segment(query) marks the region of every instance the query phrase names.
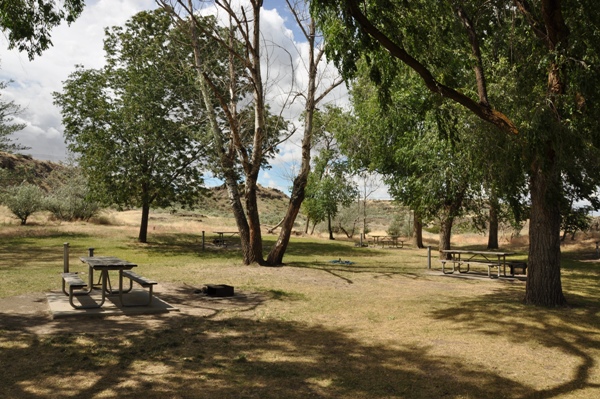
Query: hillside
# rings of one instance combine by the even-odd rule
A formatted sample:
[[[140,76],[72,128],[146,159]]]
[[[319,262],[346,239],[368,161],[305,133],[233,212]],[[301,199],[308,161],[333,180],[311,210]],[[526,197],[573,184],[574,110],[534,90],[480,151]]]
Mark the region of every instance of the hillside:
[[[48,161],[37,160],[28,155],[5,153],[7,152],[0,152],[0,170],[3,170],[11,172],[18,171],[28,171],[27,174],[31,174],[32,179],[42,187],[44,179],[48,177],[53,170],[64,168],[64,165]],[[10,179],[0,174],[0,179],[8,180],[10,181],[4,181],[0,180],[0,185],[4,186],[10,183],[15,183]]]

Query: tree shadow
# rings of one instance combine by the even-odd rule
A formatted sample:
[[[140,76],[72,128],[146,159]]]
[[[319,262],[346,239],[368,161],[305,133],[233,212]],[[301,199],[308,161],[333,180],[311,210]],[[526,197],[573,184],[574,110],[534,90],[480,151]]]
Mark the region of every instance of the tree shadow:
[[[375,344],[356,338],[352,330],[278,319],[254,317],[268,301],[296,301],[294,297],[281,292],[251,293],[242,292],[228,298],[214,298],[195,294],[195,287],[187,286],[175,288],[160,294],[161,299],[178,306],[192,308],[195,313],[186,312],[179,315],[55,320],[51,334],[30,334],[32,324],[49,322],[43,314],[30,315],[0,314],[0,345],[4,367],[0,369],[0,382],[5,398],[43,399],[68,397],[171,398],[307,398],[432,398],[455,397],[484,398],[553,398],[585,388],[600,386],[592,377],[595,360],[588,350],[600,350],[599,336],[588,333],[598,329],[598,308],[590,308],[583,320],[574,321],[566,309],[550,310],[533,308],[526,313],[519,300],[522,293],[520,288],[506,285],[488,295],[466,300],[446,308],[432,311],[427,318],[455,322],[457,330],[472,329],[492,338],[504,331],[512,342],[536,341],[550,348],[557,348],[582,360],[571,380],[558,386],[540,391],[512,379],[502,370],[488,370],[450,355],[442,355],[427,344],[417,346],[396,341],[393,345]]]
[[[457,330],[470,330],[494,337],[504,336],[509,341],[521,344],[529,342],[532,346],[540,344],[549,349],[557,349],[579,360],[574,374],[569,380],[553,387],[533,392],[524,391],[516,397],[527,399],[534,399],[554,398],[588,388],[600,389],[600,381],[594,379],[594,369],[598,367],[597,360],[590,352],[600,350],[600,337],[597,332],[600,325],[600,316],[597,296],[595,302],[589,302],[586,311],[573,315],[573,309],[567,308],[550,309],[534,307],[524,310],[521,302],[522,292],[518,287],[505,286],[494,290],[492,293],[468,299],[448,308],[433,311],[431,315],[433,319],[453,322],[457,326]]]
[[[0,380],[7,398],[60,398],[64,397],[175,398],[304,398],[308,397],[347,398],[422,398],[455,397],[487,398],[501,386],[505,392],[528,394],[528,388],[500,375],[466,366],[457,359],[432,354],[427,347],[368,345],[351,337],[351,332],[276,320],[253,320],[237,317],[220,319],[217,312],[211,317],[181,317],[155,329],[141,329],[135,333],[54,334],[47,336],[7,332],[2,335],[3,361],[11,366],[0,371]]]

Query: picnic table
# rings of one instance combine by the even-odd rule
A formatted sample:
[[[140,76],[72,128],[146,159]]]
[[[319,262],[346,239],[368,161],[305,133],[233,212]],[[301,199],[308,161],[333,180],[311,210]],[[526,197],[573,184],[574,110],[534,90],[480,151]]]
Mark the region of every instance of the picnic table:
[[[215,245],[220,246],[225,246],[227,245],[227,241],[225,239],[225,235],[227,235],[227,237],[232,237],[240,232],[234,231],[214,231],[214,233],[218,235],[218,238],[213,241]]]
[[[110,284],[109,271],[119,271],[119,288],[118,292],[120,301],[123,305],[122,293],[123,295],[122,279],[123,275],[123,271],[132,269],[138,265],[115,257],[103,256],[95,256],[91,257],[81,257],[80,260],[89,265],[89,290],[93,289],[94,285],[94,271],[100,271],[101,289],[101,301],[98,307],[101,307],[104,303],[107,294],[113,294],[115,293]]]
[[[516,255],[516,252],[490,251],[462,250],[442,250],[441,253],[450,255],[450,259],[441,259],[443,274],[451,274],[457,271],[460,273],[469,273],[471,265],[479,264],[487,267],[488,277],[492,278],[492,269],[497,267],[497,277],[501,277],[501,270],[505,278],[507,266],[510,270],[510,274],[514,277],[515,270],[521,268],[523,273],[526,274],[526,263],[521,261],[507,261],[505,257]],[[452,270],[447,272],[445,267],[447,263],[452,263]],[[466,270],[460,268],[466,266]]]
[[[382,248],[385,247],[386,244],[391,247],[398,247],[403,248],[403,244],[404,242],[403,240],[399,240],[400,236],[380,235],[372,235],[370,236],[374,239],[373,244],[376,246],[380,244],[381,244]]]

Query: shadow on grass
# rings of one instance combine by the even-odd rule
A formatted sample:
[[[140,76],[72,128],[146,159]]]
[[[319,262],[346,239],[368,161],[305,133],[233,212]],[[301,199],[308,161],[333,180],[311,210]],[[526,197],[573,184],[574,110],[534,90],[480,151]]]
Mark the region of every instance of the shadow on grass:
[[[585,300],[585,309],[575,309],[581,305],[582,296],[567,296],[575,307],[552,309],[533,307],[523,309],[521,302],[522,292],[516,287],[504,286],[489,294],[463,301],[454,306],[432,312],[432,317],[437,320],[450,321],[457,325],[457,331],[466,329],[488,335],[491,339],[502,336],[509,341],[520,344],[528,342],[534,347],[541,345],[550,349],[557,349],[575,359],[574,363],[579,363],[568,380],[553,387],[531,392],[523,391],[514,397],[526,399],[539,399],[560,397],[585,389],[600,389],[600,381],[594,379],[598,358],[593,356],[590,350],[596,351],[600,350],[600,338],[598,334],[600,309],[596,296],[594,301]]]
[[[63,243],[72,240],[81,241],[90,237],[88,234],[72,233],[68,234],[60,233],[53,234],[49,230],[49,234],[37,235],[34,237],[16,237],[4,238],[0,250],[0,269],[20,267],[30,264],[33,262],[40,264],[44,263],[62,265],[63,261]],[[72,244],[70,249],[72,253],[81,253],[82,256],[87,253],[87,247],[81,244]],[[42,241],[44,240],[48,240],[47,246]]]
[[[148,243],[141,246],[150,252],[164,256],[177,256],[181,255],[198,256],[204,258],[237,259],[241,257],[240,237],[227,237],[228,246],[224,247],[217,246],[212,242],[215,237],[209,236],[205,237],[205,247],[202,251],[202,237],[196,234],[180,233],[172,234],[153,234],[150,238]],[[289,244],[286,253],[286,257],[305,257],[309,258],[312,256],[337,258],[341,256],[364,257],[370,257],[379,254],[389,254],[387,251],[353,247],[351,243],[343,241],[314,241],[316,242],[292,240]],[[264,236],[264,248],[263,255],[266,257],[276,237]],[[131,246],[139,246],[139,243],[132,243]]]
[[[239,317],[219,318],[220,310],[215,306],[213,315],[208,317],[181,316],[177,318],[165,318],[161,325],[150,330],[142,321],[136,327],[136,318],[127,319],[128,328],[135,333],[118,332],[86,334],[69,332],[69,323],[64,322],[60,333],[42,336],[6,330],[0,335],[3,363],[10,366],[0,371],[0,380],[5,398],[35,399],[72,397],[167,398],[236,398],[303,399],[309,397],[332,398],[418,398],[463,397],[479,398],[502,397],[526,397],[534,394],[531,389],[497,373],[462,364],[459,359],[431,354],[427,347],[369,345],[355,339],[346,331],[277,320],[251,320]],[[4,314],[4,323],[19,322]],[[96,323],[112,323],[110,319],[98,319]],[[248,307],[259,307],[259,301],[249,303]]]
[[[409,271],[404,267],[390,266],[386,264],[378,265],[362,265],[359,263],[353,264],[349,264],[329,262],[321,262],[316,261],[312,262],[294,262],[285,267],[296,268],[302,268],[321,271],[332,275],[343,280],[349,284],[353,284],[352,275],[366,273],[372,274],[375,279],[382,278],[391,278],[395,276],[403,276],[413,278],[419,278],[419,275],[415,274],[413,268]],[[414,264],[419,262],[410,262]]]

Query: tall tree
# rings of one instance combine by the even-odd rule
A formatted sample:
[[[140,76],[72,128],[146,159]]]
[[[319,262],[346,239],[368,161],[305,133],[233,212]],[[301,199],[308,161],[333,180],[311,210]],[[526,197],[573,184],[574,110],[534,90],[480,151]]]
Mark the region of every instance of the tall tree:
[[[247,4],[238,7],[228,0],[211,3],[193,0],[157,0],[158,4],[171,15],[181,28],[188,30],[188,39],[193,49],[198,86],[207,111],[212,139],[221,175],[224,180],[241,240],[243,259],[245,264],[257,263],[264,264],[262,240],[257,198],[257,179],[266,154],[275,150],[265,145],[268,132],[266,114],[267,108],[261,61],[261,51],[260,12],[263,0],[252,0]],[[225,49],[228,55],[222,63],[226,68],[225,74],[218,73],[203,56],[207,46],[200,38],[210,39],[208,46]],[[203,9],[214,5],[225,16],[228,26],[224,28],[214,24],[207,24],[207,19],[199,16]],[[252,99],[253,120],[251,124],[242,125],[239,110],[248,107],[248,98]],[[253,128],[249,141],[244,141],[242,137],[245,125]],[[217,107],[212,103],[216,99],[224,117],[219,118]],[[239,184],[241,179],[244,184],[242,193]],[[240,89],[245,82],[245,89]]]
[[[191,68],[190,48],[180,46],[179,32],[171,30],[171,18],[162,11],[140,12],[128,21],[124,27],[115,27],[107,30],[105,42],[106,66],[100,70],[79,68],[66,80],[62,93],[55,93],[55,101],[61,107],[66,140],[71,151],[80,155],[79,163],[87,177],[95,194],[109,204],[113,203],[123,206],[138,206],[143,209],[138,240],[146,243],[150,208],[170,206],[175,203],[193,205],[202,190],[202,178],[200,170],[205,151],[203,140],[205,129],[204,108],[198,100],[194,82],[194,72]]]
[[[439,251],[450,249],[451,232],[454,220],[468,210],[474,210],[481,195],[482,170],[470,161],[474,158],[468,153],[475,135],[470,133],[473,128],[453,104],[439,99],[423,90],[410,75],[406,74],[390,83],[388,99],[382,99],[375,86],[366,75],[369,71],[363,63],[361,75],[353,82],[352,101],[358,121],[356,128],[341,130],[338,135],[344,151],[355,164],[374,169],[383,175],[391,194],[396,200],[410,208],[425,221],[437,221],[440,227]]]
[[[565,304],[560,275],[560,205],[565,183],[579,186],[579,199],[592,197],[598,182],[598,159],[600,136],[595,127],[600,111],[598,90],[592,89],[600,79],[600,43],[595,39],[600,33],[598,18],[600,4],[589,0],[564,2],[553,0],[499,0],[488,2],[447,1],[433,2],[428,1],[392,2],[385,0],[315,0],[312,4],[332,49],[330,54],[347,76],[352,74],[357,56],[368,53],[375,63],[382,52],[412,69],[430,91],[456,103],[500,132],[516,137],[520,144],[529,180],[529,194],[531,199],[529,264],[525,303],[558,307]],[[439,51],[429,51],[432,46]]]
[[[318,105],[322,102],[328,94],[344,81],[340,78],[326,79],[322,76],[325,51],[325,44],[316,27],[314,19],[308,14],[305,0],[298,0],[294,1],[286,0],[287,5],[308,45],[308,55],[302,64],[306,67],[306,71],[308,78],[306,91],[297,95],[304,100],[304,116],[302,146],[300,171],[294,179],[288,207],[278,239],[268,255],[267,261],[268,265],[282,265],[283,257],[288,245],[295,221],[305,197],[305,192],[309,177],[311,160],[311,151],[313,143],[314,117]]]
[[[312,114],[318,102],[322,100],[331,89],[341,83],[340,78],[330,87],[317,92],[317,82],[323,51],[319,46],[314,23],[304,20],[300,12],[296,13],[296,3],[288,2],[300,27],[310,44],[308,65],[309,85],[307,92],[299,95],[305,99],[305,129],[302,144],[302,164],[300,172],[296,178],[280,234],[267,259],[264,260],[259,212],[256,195],[257,180],[265,159],[273,155],[279,142],[272,139],[281,137],[281,142],[289,137],[287,124],[280,117],[277,124],[269,124],[267,98],[267,72],[263,73],[264,61],[268,58],[261,53],[265,47],[261,30],[261,18],[262,0],[250,0],[241,4],[229,0],[213,2],[189,0],[157,0],[158,4],[167,11],[183,26],[187,26],[190,33],[189,38],[195,50],[195,66],[198,72],[198,80],[203,99],[208,104],[215,98],[222,113],[222,118],[217,117],[219,110],[208,105],[209,114],[214,115],[210,120],[214,147],[218,154],[219,175],[225,182],[233,212],[241,239],[244,264],[255,263],[272,266],[281,265],[289,240],[294,222],[303,199],[310,162],[310,154],[312,135]],[[215,74],[202,57],[203,48],[197,37],[211,38],[211,44],[227,50],[229,55],[227,64],[229,68],[226,76]],[[214,6],[221,18],[222,26],[208,26],[199,15],[201,11]],[[253,124],[241,123],[239,109],[252,107],[254,117]],[[252,126],[253,132],[248,141],[241,140],[243,126]],[[244,183],[242,192],[239,184],[240,180]],[[249,97],[253,101],[248,104]]]
[[[16,48],[20,51],[26,51],[31,60],[52,45],[50,30],[64,21],[70,24],[80,15],[84,7],[84,0],[65,0],[58,2],[51,0],[0,0],[0,26],[3,30],[8,31],[9,48]]]

